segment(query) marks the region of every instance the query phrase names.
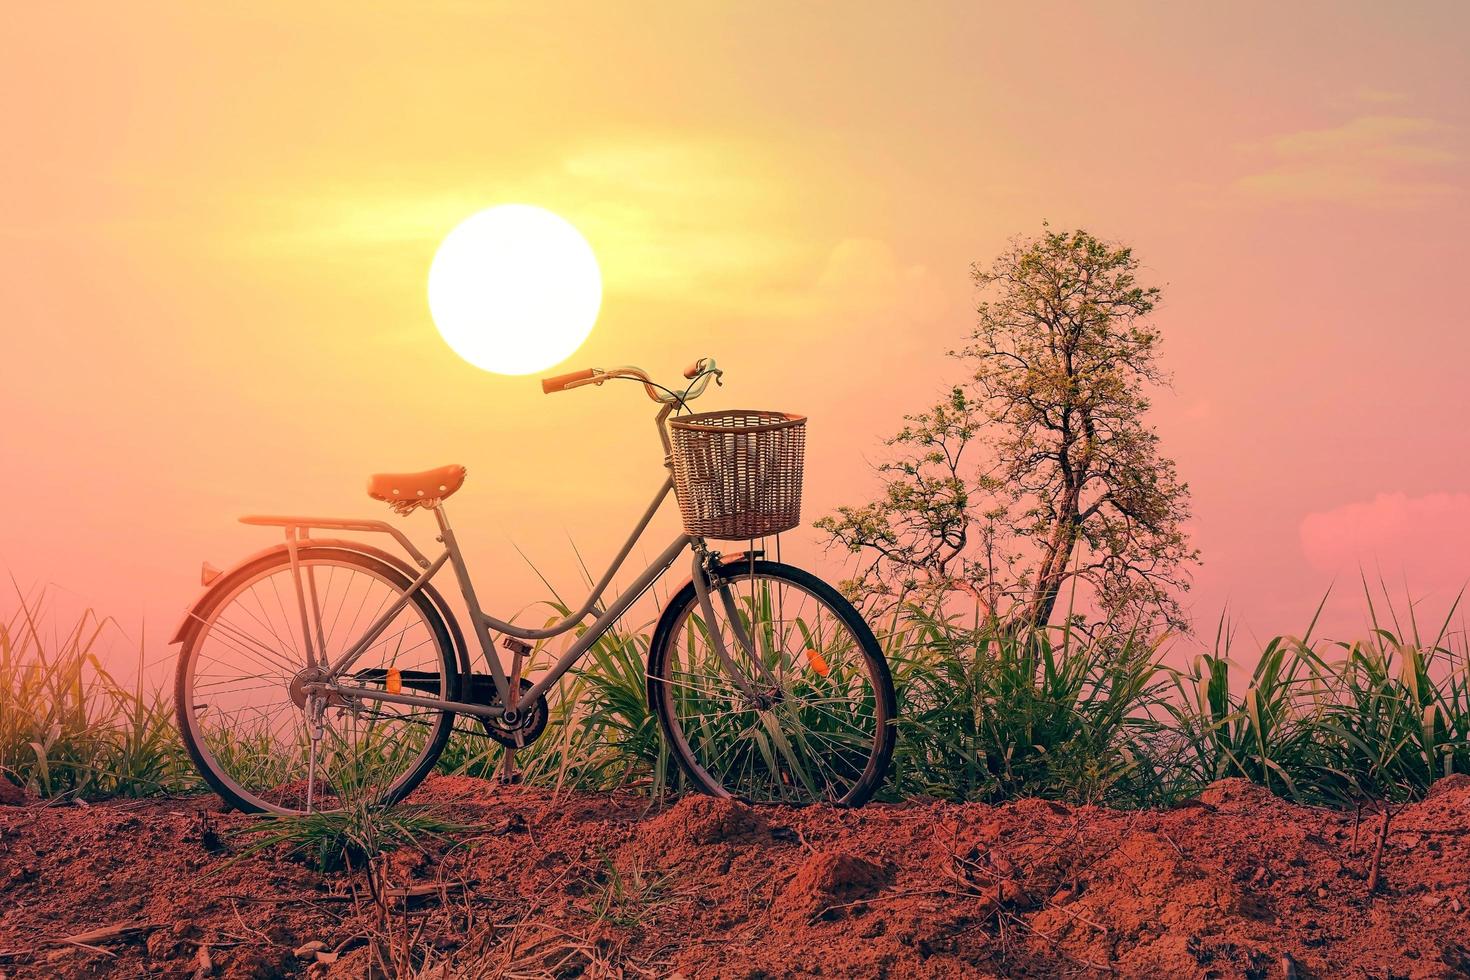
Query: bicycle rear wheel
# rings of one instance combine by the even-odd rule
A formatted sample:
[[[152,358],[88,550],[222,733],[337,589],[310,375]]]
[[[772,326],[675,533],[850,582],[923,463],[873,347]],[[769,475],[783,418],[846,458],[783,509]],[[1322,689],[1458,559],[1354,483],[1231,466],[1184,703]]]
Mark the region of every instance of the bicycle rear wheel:
[[[401,571],[379,559],[343,548],[306,546],[299,551],[299,565],[308,593],[308,626],[316,663],[309,662],[289,556],[283,551],[269,554],[228,575],[210,592],[199,615],[201,620],[180,654],[175,689],[179,727],[186,747],[209,786],[241,811],[288,813],[336,809],[353,802],[392,803],[409,793],[433,767],[453,728],[453,715],[442,710],[361,698],[310,698],[300,685],[319,679],[323,647],[327,663],[348,650],[412,583]],[[430,697],[454,698],[459,690],[459,674],[450,635],[436,606],[420,591],[400,610],[341,678],[349,684]]]
[[[888,666],[873,634],[856,609],[831,586],[804,571],[778,562],[758,560],[728,564],[720,570],[736,611],[733,622],[717,590],[711,590],[714,624],[705,622],[692,582],[673,598],[660,621],[649,654],[648,695],[682,770],[699,790],[717,796],[733,796],[760,803],[862,805],[884,780],[895,741],[896,701]],[[712,626],[720,633],[739,679],[719,657],[712,640]],[[760,665],[736,638],[736,626],[751,641]]]

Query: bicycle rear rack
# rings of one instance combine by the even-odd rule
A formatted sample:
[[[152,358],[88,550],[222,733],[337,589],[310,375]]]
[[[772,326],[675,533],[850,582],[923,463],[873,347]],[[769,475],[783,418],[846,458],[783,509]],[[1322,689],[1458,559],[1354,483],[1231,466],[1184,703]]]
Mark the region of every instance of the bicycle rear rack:
[[[385,521],[361,519],[349,519],[279,515],[251,515],[239,518],[239,523],[257,526],[277,526],[285,528],[288,541],[299,540],[300,529],[346,530],[390,534],[421,568],[428,568],[431,562],[425,554],[419,550],[403,532]]]

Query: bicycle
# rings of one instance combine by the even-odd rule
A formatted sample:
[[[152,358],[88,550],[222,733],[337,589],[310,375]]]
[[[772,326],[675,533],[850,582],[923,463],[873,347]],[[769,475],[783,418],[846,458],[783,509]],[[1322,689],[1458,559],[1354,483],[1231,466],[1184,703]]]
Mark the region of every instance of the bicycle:
[[[285,540],[224,571],[202,566],[203,593],[191,606],[171,641],[181,646],[174,690],[184,744],[207,784],[231,805],[245,812],[301,813],[343,806],[354,792],[386,805],[402,799],[434,768],[460,714],[478,719],[487,734],[506,747],[501,778],[515,780],[514,754],[542,734],[549,715],[547,692],[688,548],[692,573],[661,611],[648,651],[646,692],[669,748],[690,786],[705,793],[767,803],[862,805],[884,780],[894,744],[897,708],[888,666],[869,626],[836,589],[804,570],[768,558],[757,548],[722,556],[708,540],[758,540],[798,525],[806,419],[776,412],[728,411],[690,415],[688,406],[725,373],[706,357],[687,368],[685,389],[664,388],[638,368],[589,369],[542,380],[547,395],[621,379],[639,382],[660,408],[656,417],[667,473],[650,506],[580,607],[541,629],[518,625],[483,612],[444,505],[466,480],[464,466],[370,477],[368,493],[402,517],[423,509],[433,514],[443,551],[432,559],[386,521],[293,516],[247,516],[242,523],[283,528]],[[611,582],[671,491],[683,515],[684,529],[615,600],[601,602]],[[447,564],[452,568],[488,673],[475,673],[462,629],[432,580]],[[576,637],[537,680],[522,676],[534,644],[572,633]],[[308,535],[310,531],[383,533],[394,539],[406,558],[361,541]],[[497,632],[511,654],[508,670],[494,648]]]

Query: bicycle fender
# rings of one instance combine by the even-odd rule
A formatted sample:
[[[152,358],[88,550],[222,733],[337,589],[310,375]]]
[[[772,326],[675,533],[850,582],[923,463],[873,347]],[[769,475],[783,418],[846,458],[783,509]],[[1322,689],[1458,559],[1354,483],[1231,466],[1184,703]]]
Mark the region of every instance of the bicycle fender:
[[[211,595],[241,569],[263,558],[287,551],[288,545],[281,543],[257,551],[216,575],[210,584],[188,608],[168,644],[180,644],[190,640],[200,627],[203,614]],[[306,538],[297,543],[298,548],[318,547],[333,548],[359,553],[379,560],[395,568],[413,581],[423,571],[412,566],[403,558],[363,542],[344,539]],[[461,676],[467,681],[472,671],[469,655],[459,623],[438,591],[428,582],[421,589],[443,619],[449,632],[461,670]]]
[[[729,566],[747,563],[752,559],[765,560],[765,552],[758,549],[754,551],[741,552],[728,555],[721,555],[719,565],[722,569]],[[687,577],[672,590],[670,594],[677,594],[687,587],[691,587],[693,582],[692,577]]]

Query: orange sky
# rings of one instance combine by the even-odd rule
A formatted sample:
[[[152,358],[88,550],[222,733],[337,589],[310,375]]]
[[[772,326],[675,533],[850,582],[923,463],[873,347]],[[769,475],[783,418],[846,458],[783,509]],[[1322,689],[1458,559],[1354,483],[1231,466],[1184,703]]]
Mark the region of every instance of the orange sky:
[[[811,415],[808,518],[863,495],[880,438],[957,374],[942,352],[960,342],[972,319],[967,267],[1046,220],[1133,242],[1166,297],[1158,316],[1176,386],[1158,397],[1154,420],[1195,494],[1197,541],[1206,559],[1190,603],[1206,628],[1227,604],[1258,633],[1301,629],[1328,582],[1372,561],[1434,606],[1470,575],[1465,283],[1470,7],[1445,4],[1150,4],[1088,12],[1061,5],[730,6],[494,5],[255,4],[230,14],[195,4],[12,5],[0,41],[0,298],[0,469],[11,492],[0,519],[0,563],[24,585],[47,582],[159,641],[196,590],[199,560],[223,564],[273,539],[233,521],[241,512],[288,511],[380,516],[361,490],[368,472],[464,462],[471,474],[451,510],[491,606],[506,612],[542,596],[511,544],[574,592],[573,539],[598,569],[661,476],[647,405],[630,387],[543,398],[534,380],[489,376],[460,361],[437,337],[426,311],[424,280],[436,243],[465,215],[505,200],[541,204],[573,221],[597,250],[605,281],[603,313],[590,341],[560,369],[631,362],[669,376],[698,354],[716,353],[730,382],[711,405],[787,408]],[[1360,623],[1359,604],[1344,593],[1332,612],[1341,633]],[[787,535],[788,549],[818,565],[814,531]]]

